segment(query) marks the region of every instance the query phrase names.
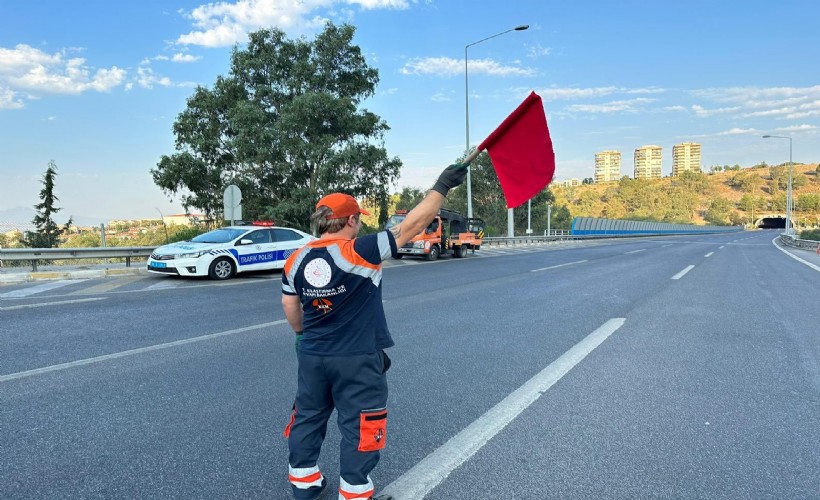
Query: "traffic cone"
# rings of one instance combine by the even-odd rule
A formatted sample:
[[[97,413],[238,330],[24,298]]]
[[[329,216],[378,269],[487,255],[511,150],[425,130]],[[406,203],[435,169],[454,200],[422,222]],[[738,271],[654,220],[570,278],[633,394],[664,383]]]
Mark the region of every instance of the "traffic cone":
[[[817,254],[820,255],[820,244],[818,244],[816,251]]]

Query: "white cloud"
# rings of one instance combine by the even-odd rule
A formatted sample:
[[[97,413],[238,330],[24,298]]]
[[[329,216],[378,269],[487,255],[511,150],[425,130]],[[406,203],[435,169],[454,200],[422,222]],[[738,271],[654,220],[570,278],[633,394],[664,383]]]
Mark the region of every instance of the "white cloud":
[[[150,67],[141,66],[137,68],[138,75],[136,78],[136,83],[146,89],[151,89],[156,85],[168,87],[174,86],[171,80],[167,77],[156,75]],[[132,86],[128,89],[132,88]]]
[[[188,54],[177,53],[173,55],[174,56],[170,59],[174,62],[181,63],[191,63],[201,59],[201,56],[195,56]]]
[[[732,128],[732,129],[714,134],[718,136],[724,136],[741,135],[760,134],[760,131],[754,128],[740,129],[742,128]]]
[[[410,60],[400,69],[400,73],[407,75],[436,75],[446,77],[459,76],[464,75],[464,60],[445,57],[430,57],[426,58],[415,58]],[[485,74],[495,76],[535,76],[535,70],[513,66],[505,66],[489,59],[476,59],[468,61],[468,70],[470,75],[479,74]]]
[[[12,90],[0,87],[0,109],[19,109],[24,107],[23,102],[16,97],[16,93]]]
[[[299,32],[320,28],[327,19],[317,11],[331,9],[336,5],[340,5],[340,14],[348,17],[352,14],[343,6],[353,5],[365,10],[386,9],[408,9],[411,2],[407,0],[239,0],[234,3],[224,1],[205,4],[193,9],[187,16],[192,22],[195,29],[189,33],[179,36],[176,42],[183,45],[197,45],[209,47],[220,47],[229,46],[245,40],[249,32],[274,26],[289,32]]]
[[[451,98],[447,95],[443,93],[439,92],[431,96],[430,100],[434,102],[447,102],[451,101]]]
[[[707,117],[719,114],[734,113],[742,108],[739,106],[726,108],[706,109],[699,105],[693,105],[691,108],[697,116],[702,117]]]
[[[24,44],[19,44],[14,49],[0,48],[0,85],[7,90],[0,100],[7,107],[22,107],[22,100],[13,100],[18,90],[25,90],[33,98],[42,93],[63,94],[78,94],[88,91],[107,92],[123,83],[128,72],[117,67],[95,69],[87,64],[84,58],[67,56],[68,51],[64,50],[53,54],[49,54]]]
[[[561,88],[550,87],[546,88],[537,89],[536,93],[540,95],[544,100],[571,100],[584,98],[597,97],[609,95],[616,93],[619,89],[615,87],[573,88]]]
[[[552,52],[551,48],[541,46],[540,44],[536,44],[536,45],[528,47],[527,57],[535,59],[538,58],[550,55]]]
[[[655,99],[643,98],[637,98],[629,100],[619,100],[601,104],[581,104],[568,106],[565,110],[571,113],[575,112],[592,113],[632,112],[637,111],[637,107],[657,101]]]
[[[797,125],[779,128],[775,130],[778,132],[798,132],[813,131],[818,129],[818,127],[814,125],[806,124],[800,124],[802,125]]]

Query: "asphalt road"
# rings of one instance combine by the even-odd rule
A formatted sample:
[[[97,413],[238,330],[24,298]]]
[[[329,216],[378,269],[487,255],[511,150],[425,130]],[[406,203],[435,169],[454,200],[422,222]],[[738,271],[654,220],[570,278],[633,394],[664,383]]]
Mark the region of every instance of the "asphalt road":
[[[693,498],[819,498],[820,486],[820,307],[820,271],[789,257],[773,245],[774,231],[727,235],[643,239],[482,254],[430,263],[404,260],[384,269],[384,305],[397,347],[391,348],[389,442],[372,477],[378,488],[392,492],[400,499]],[[224,283],[150,276],[14,284],[0,287],[0,498],[246,498],[288,499],[286,440],[281,437],[295,389],[294,339],[281,313],[278,274],[255,274]],[[332,420],[320,465],[334,488],[338,480],[338,434]]]

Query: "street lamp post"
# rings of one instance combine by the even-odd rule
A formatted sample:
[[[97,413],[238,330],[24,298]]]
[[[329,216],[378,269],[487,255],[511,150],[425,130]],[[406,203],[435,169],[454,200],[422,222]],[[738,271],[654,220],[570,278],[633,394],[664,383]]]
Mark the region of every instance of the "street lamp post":
[[[466,144],[466,150],[465,154],[469,154],[470,146],[469,117],[469,98],[468,75],[468,48],[477,44],[505,34],[514,31],[522,31],[528,29],[529,25],[520,25],[518,26],[466,45],[464,50],[465,72],[465,122]],[[471,167],[468,167],[466,180],[467,192],[467,215],[469,219],[473,216],[472,206],[471,185]]]
[[[786,208],[787,216],[785,228],[785,233],[789,235],[793,234],[792,221],[793,204],[792,183],[793,173],[792,150],[792,137],[788,136],[764,135],[763,138],[773,138],[788,139],[789,143],[789,175],[787,191],[787,204]]]
[[[167,228],[167,226],[164,220],[164,217],[160,209],[155,207],[156,211],[157,210],[161,217],[161,219],[160,219],[163,224],[165,233],[166,244],[168,244],[169,240]]]

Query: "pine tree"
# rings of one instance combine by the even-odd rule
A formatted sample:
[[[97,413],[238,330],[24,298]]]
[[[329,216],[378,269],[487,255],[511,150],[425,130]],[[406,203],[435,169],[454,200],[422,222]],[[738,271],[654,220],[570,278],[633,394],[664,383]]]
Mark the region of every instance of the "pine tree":
[[[43,187],[40,193],[41,202],[34,206],[37,212],[32,222],[36,226],[36,231],[26,231],[26,245],[32,248],[57,248],[59,236],[68,231],[73,222],[73,218],[69,218],[68,222],[62,227],[57,225],[52,217],[62,209],[56,206],[58,199],[54,193],[54,180],[57,174],[57,164],[52,159],[49,163],[42,181]]]

